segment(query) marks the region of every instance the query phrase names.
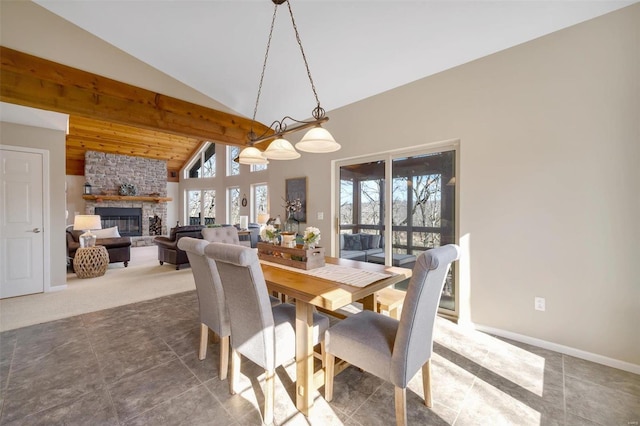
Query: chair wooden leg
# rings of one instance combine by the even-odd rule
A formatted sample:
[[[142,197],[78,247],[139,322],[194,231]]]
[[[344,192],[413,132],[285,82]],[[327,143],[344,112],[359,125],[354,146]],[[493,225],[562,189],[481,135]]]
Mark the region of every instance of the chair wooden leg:
[[[241,356],[239,352],[232,348],[231,353],[231,364],[230,375],[229,380],[230,394],[235,395],[237,391],[237,386],[240,373]]]
[[[406,388],[402,388],[395,386],[395,410],[396,422],[397,426],[403,426],[407,425],[406,397]]]
[[[422,367],[423,386],[425,405],[430,408],[432,407],[431,381],[431,360],[429,359]]]
[[[326,366],[326,357],[325,344],[324,340],[322,340],[320,345],[321,347],[321,358],[322,368],[325,368]]]
[[[208,342],[208,328],[209,327],[202,323],[201,324],[200,342],[199,355],[199,359],[203,361],[206,357],[207,348]]]
[[[264,424],[269,425],[273,423],[274,413],[275,382],[275,371],[266,371],[265,388],[265,395],[264,418]]]
[[[332,353],[325,352],[325,399],[328,403],[332,400],[333,396],[334,372],[335,362],[335,357]]]
[[[221,338],[220,343],[220,370],[219,374],[221,380],[225,380],[227,378],[228,370],[229,348],[230,342],[230,336],[226,336]]]

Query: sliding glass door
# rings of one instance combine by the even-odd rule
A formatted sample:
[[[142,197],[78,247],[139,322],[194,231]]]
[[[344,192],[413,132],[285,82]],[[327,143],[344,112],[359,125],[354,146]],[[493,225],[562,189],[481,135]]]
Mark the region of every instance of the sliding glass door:
[[[417,255],[431,248],[456,242],[456,148],[452,148],[435,152],[417,152],[410,155],[389,155],[379,159],[338,164],[340,181],[339,194],[339,246],[337,252],[340,257],[368,262],[413,268]],[[439,307],[450,315],[457,316],[456,291],[456,269],[455,264],[445,284]],[[407,282],[397,288],[406,289]]]

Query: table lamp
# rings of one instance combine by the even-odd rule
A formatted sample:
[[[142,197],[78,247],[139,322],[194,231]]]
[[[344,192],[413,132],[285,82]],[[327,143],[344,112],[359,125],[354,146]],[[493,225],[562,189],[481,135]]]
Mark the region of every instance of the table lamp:
[[[244,215],[243,215],[239,217],[240,221],[240,229],[243,230],[248,230],[248,216]]]
[[[82,248],[95,246],[96,239],[97,239],[96,235],[91,233],[91,230],[102,229],[101,223],[101,219],[99,215],[75,215],[73,229],[87,231],[79,237],[80,245]]]
[[[262,226],[263,226],[268,222],[269,218],[269,214],[267,213],[258,213],[256,219],[258,224]]]

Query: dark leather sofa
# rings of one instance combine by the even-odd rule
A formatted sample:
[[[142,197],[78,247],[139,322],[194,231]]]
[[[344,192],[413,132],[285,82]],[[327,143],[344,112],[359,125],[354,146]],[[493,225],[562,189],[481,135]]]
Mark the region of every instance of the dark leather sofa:
[[[109,263],[124,262],[124,266],[127,267],[131,257],[130,253],[130,249],[132,242],[130,237],[116,237],[112,238],[100,238],[96,240],[96,245],[101,245],[106,247],[109,257]],[[66,231],[68,258],[71,267],[73,267],[73,259],[77,250],[80,246],[79,237],[85,231],[75,231],[71,229],[67,229]]]
[[[178,248],[178,242],[181,237],[189,237],[202,239],[201,230],[205,227],[201,225],[186,225],[172,228],[168,237],[164,236],[159,236],[154,238],[154,242],[158,247],[158,259],[161,266],[165,262],[176,265],[176,270],[179,270],[181,265],[189,264],[189,261],[186,252]]]

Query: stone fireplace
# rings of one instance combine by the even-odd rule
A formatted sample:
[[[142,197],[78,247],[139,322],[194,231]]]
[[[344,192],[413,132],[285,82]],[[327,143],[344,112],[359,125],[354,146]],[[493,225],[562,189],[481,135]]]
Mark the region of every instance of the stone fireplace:
[[[103,221],[103,227],[118,226],[119,232],[123,235],[131,235],[133,246],[153,245],[154,235],[150,235],[150,228],[154,228],[154,233],[167,234],[167,205],[165,201],[158,201],[154,198],[167,197],[167,167],[165,161],[146,158],[104,153],[92,151],[86,151],[85,156],[85,179],[92,187],[92,195],[104,195],[106,199],[85,200],[85,214],[101,214],[102,209],[107,209],[107,221]],[[131,210],[127,213],[124,209],[136,209],[139,213],[139,224],[133,224],[137,220],[132,218]],[[119,196],[124,184],[127,196]],[[160,230],[149,225],[160,224]],[[123,228],[137,228],[133,231],[129,229],[125,230],[123,234]]]

